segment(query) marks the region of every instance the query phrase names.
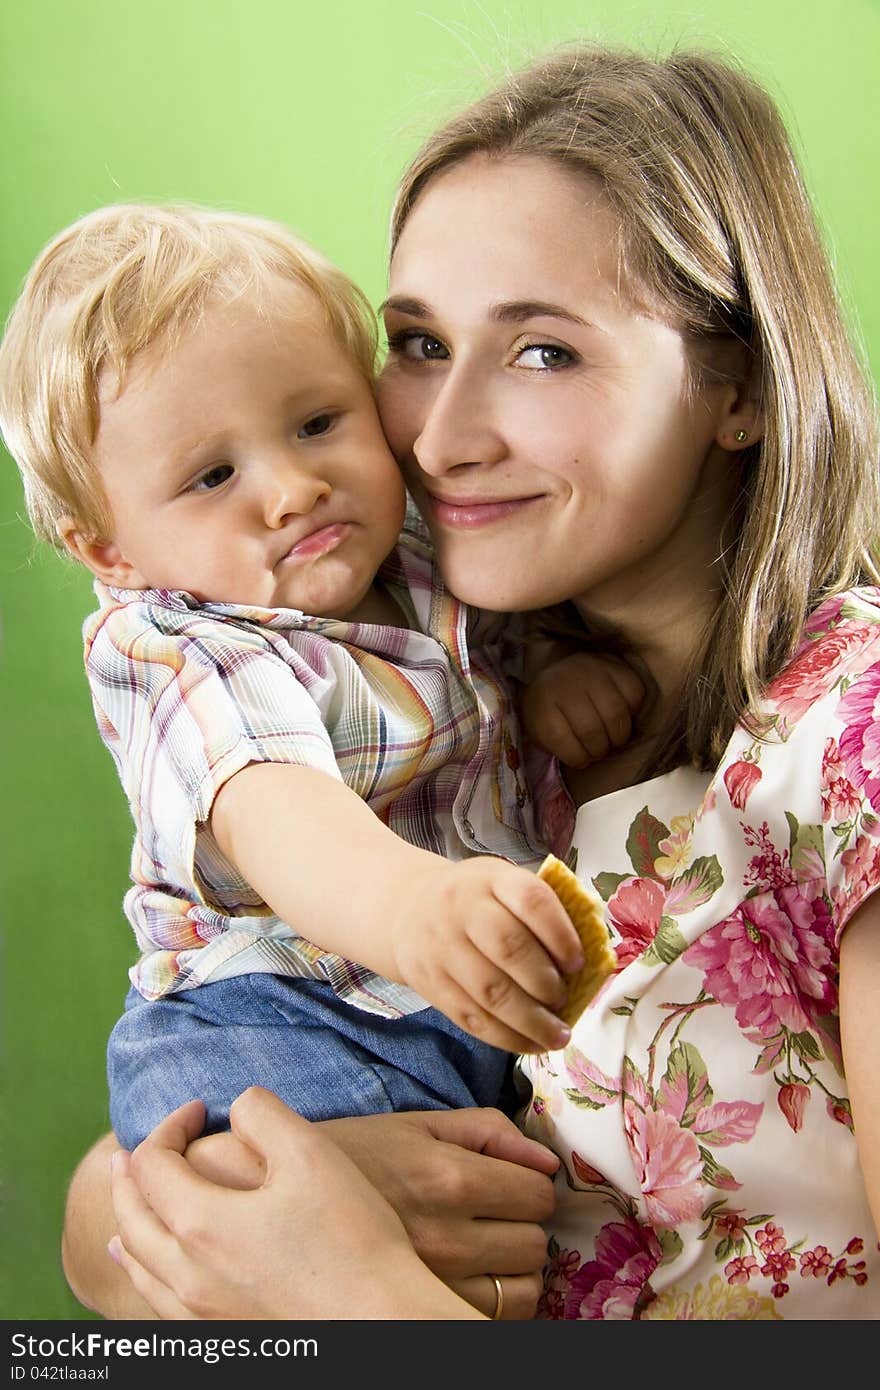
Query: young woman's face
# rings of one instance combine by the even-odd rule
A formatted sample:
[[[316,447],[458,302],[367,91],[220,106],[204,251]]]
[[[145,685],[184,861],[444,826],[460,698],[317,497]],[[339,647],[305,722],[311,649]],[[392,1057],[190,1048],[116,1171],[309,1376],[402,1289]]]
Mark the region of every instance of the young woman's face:
[[[622,279],[617,219],[597,186],[537,157],[491,161],[476,155],[434,179],[414,205],[393,257],[385,318],[390,350],[377,388],[385,433],[432,532],[446,583],[463,600],[495,610],[528,609],[574,598],[589,611],[619,618],[629,600],[642,602],[659,587],[711,568],[734,489],[729,455],[716,444],[731,388],[692,391],[681,332],[638,307]]]

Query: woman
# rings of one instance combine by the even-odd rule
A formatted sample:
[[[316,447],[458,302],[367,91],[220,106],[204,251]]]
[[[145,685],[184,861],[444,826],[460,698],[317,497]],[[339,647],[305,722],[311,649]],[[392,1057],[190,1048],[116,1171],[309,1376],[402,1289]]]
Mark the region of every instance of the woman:
[[[878,1311],[880,1197],[879,1040],[869,1002],[880,984],[875,701],[880,604],[877,568],[877,425],[869,393],[844,328],[814,221],[778,115],[764,92],[725,63],[686,53],[661,61],[598,49],[562,52],[517,75],[431,137],[404,177],[394,213],[390,292],[384,308],[390,350],[379,388],[384,428],[431,529],[446,583],[463,600],[499,611],[560,605],[639,668],[653,694],[633,743],[584,769],[573,730],[558,731],[576,816],[577,872],[605,898],[620,970],[579,1021],[567,1050],[522,1062],[525,1128],[561,1155],[539,1317],[874,1317]],[[181,1268],[205,1305],[233,1312],[221,1282],[166,1233],[161,1254],[144,1241],[150,1166],[169,1144],[166,1134],[117,1195],[128,1270],[165,1288]],[[477,1302],[491,1314],[500,1298],[492,1265]],[[297,1307],[296,1285],[274,1288],[278,1316]]]

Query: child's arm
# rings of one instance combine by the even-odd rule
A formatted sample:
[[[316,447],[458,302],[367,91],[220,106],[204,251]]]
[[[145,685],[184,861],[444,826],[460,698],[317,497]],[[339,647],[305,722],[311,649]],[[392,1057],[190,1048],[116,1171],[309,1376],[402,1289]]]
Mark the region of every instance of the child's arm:
[[[840,1017],[843,1054],[858,1154],[869,1205],[877,1232],[880,1237],[880,1017],[876,1006],[880,995],[880,894],[874,893],[858,910],[843,934],[840,951]]]
[[[570,767],[582,768],[605,757],[614,749],[624,747],[632,738],[634,718],[645,698],[645,686],[636,672],[621,659],[590,652],[569,653],[552,660],[532,677],[523,689],[520,700],[521,717],[526,734],[532,742]]]
[[[552,890],[526,870],[489,855],[455,863],[406,843],[387,827],[350,788],[320,771],[294,764],[252,763],[230,778],[216,795],[209,823],[220,848],[277,915],[317,945],[361,963],[382,976],[409,985],[470,1034],[514,1053],[562,1047],[571,1033],[551,1011],[564,1005],[566,994],[564,978],[579,968],[583,958],[576,932]]]

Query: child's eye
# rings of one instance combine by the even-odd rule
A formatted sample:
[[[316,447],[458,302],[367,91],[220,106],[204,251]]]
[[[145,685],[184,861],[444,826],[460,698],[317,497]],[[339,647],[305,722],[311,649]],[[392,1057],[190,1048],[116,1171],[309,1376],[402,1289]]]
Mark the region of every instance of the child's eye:
[[[521,350],[517,355],[517,364],[531,370],[546,371],[571,366],[575,360],[574,354],[565,348],[552,344],[532,344]]]
[[[304,423],[298,431],[298,438],[311,438],[325,434],[332,427],[333,417],[328,413],[322,413],[311,418]]]
[[[390,353],[414,362],[421,362],[435,360],[446,360],[449,356],[449,351],[440,339],[430,334],[417,330],[405,330],[388,334],[388,349]]]
[[[223,485],[232,475],[234,470],[231,464],[222,463],[213,466],[200,476],[192,485],[192,490],[214,490]]]

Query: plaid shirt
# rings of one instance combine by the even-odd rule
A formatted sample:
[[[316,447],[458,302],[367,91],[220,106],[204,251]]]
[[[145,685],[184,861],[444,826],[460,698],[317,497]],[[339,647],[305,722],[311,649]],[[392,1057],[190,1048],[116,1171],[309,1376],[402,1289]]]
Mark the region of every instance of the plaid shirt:
[[[129,976],[141,994],[150,999],[228,977],[258,971],[322,979],[357,1007],[393,1017],[425,1006],[414,992],[311,944],[275,916],[219,849],[207,824],[219,787],[247,764],[264,761],[308,765],[345,782],[402,839],[455,860],[486,851],[535,868],[544,854],[519,768],[516,723],[509,696],[489,649],[502,621],[471,613],[441,586],[423,527],[411,517],[380,577],[413,626],[411,630],[310,617],[297,612],[197,602],[184,592],[95,588],[101,607],[84,624],[85,662],[99,730],[116,764],[136,825],[125,909],[142,955]],[[468,627],[481,650],[469,653]],[[370,886],[352,884],[354,911],[358,894]]]

